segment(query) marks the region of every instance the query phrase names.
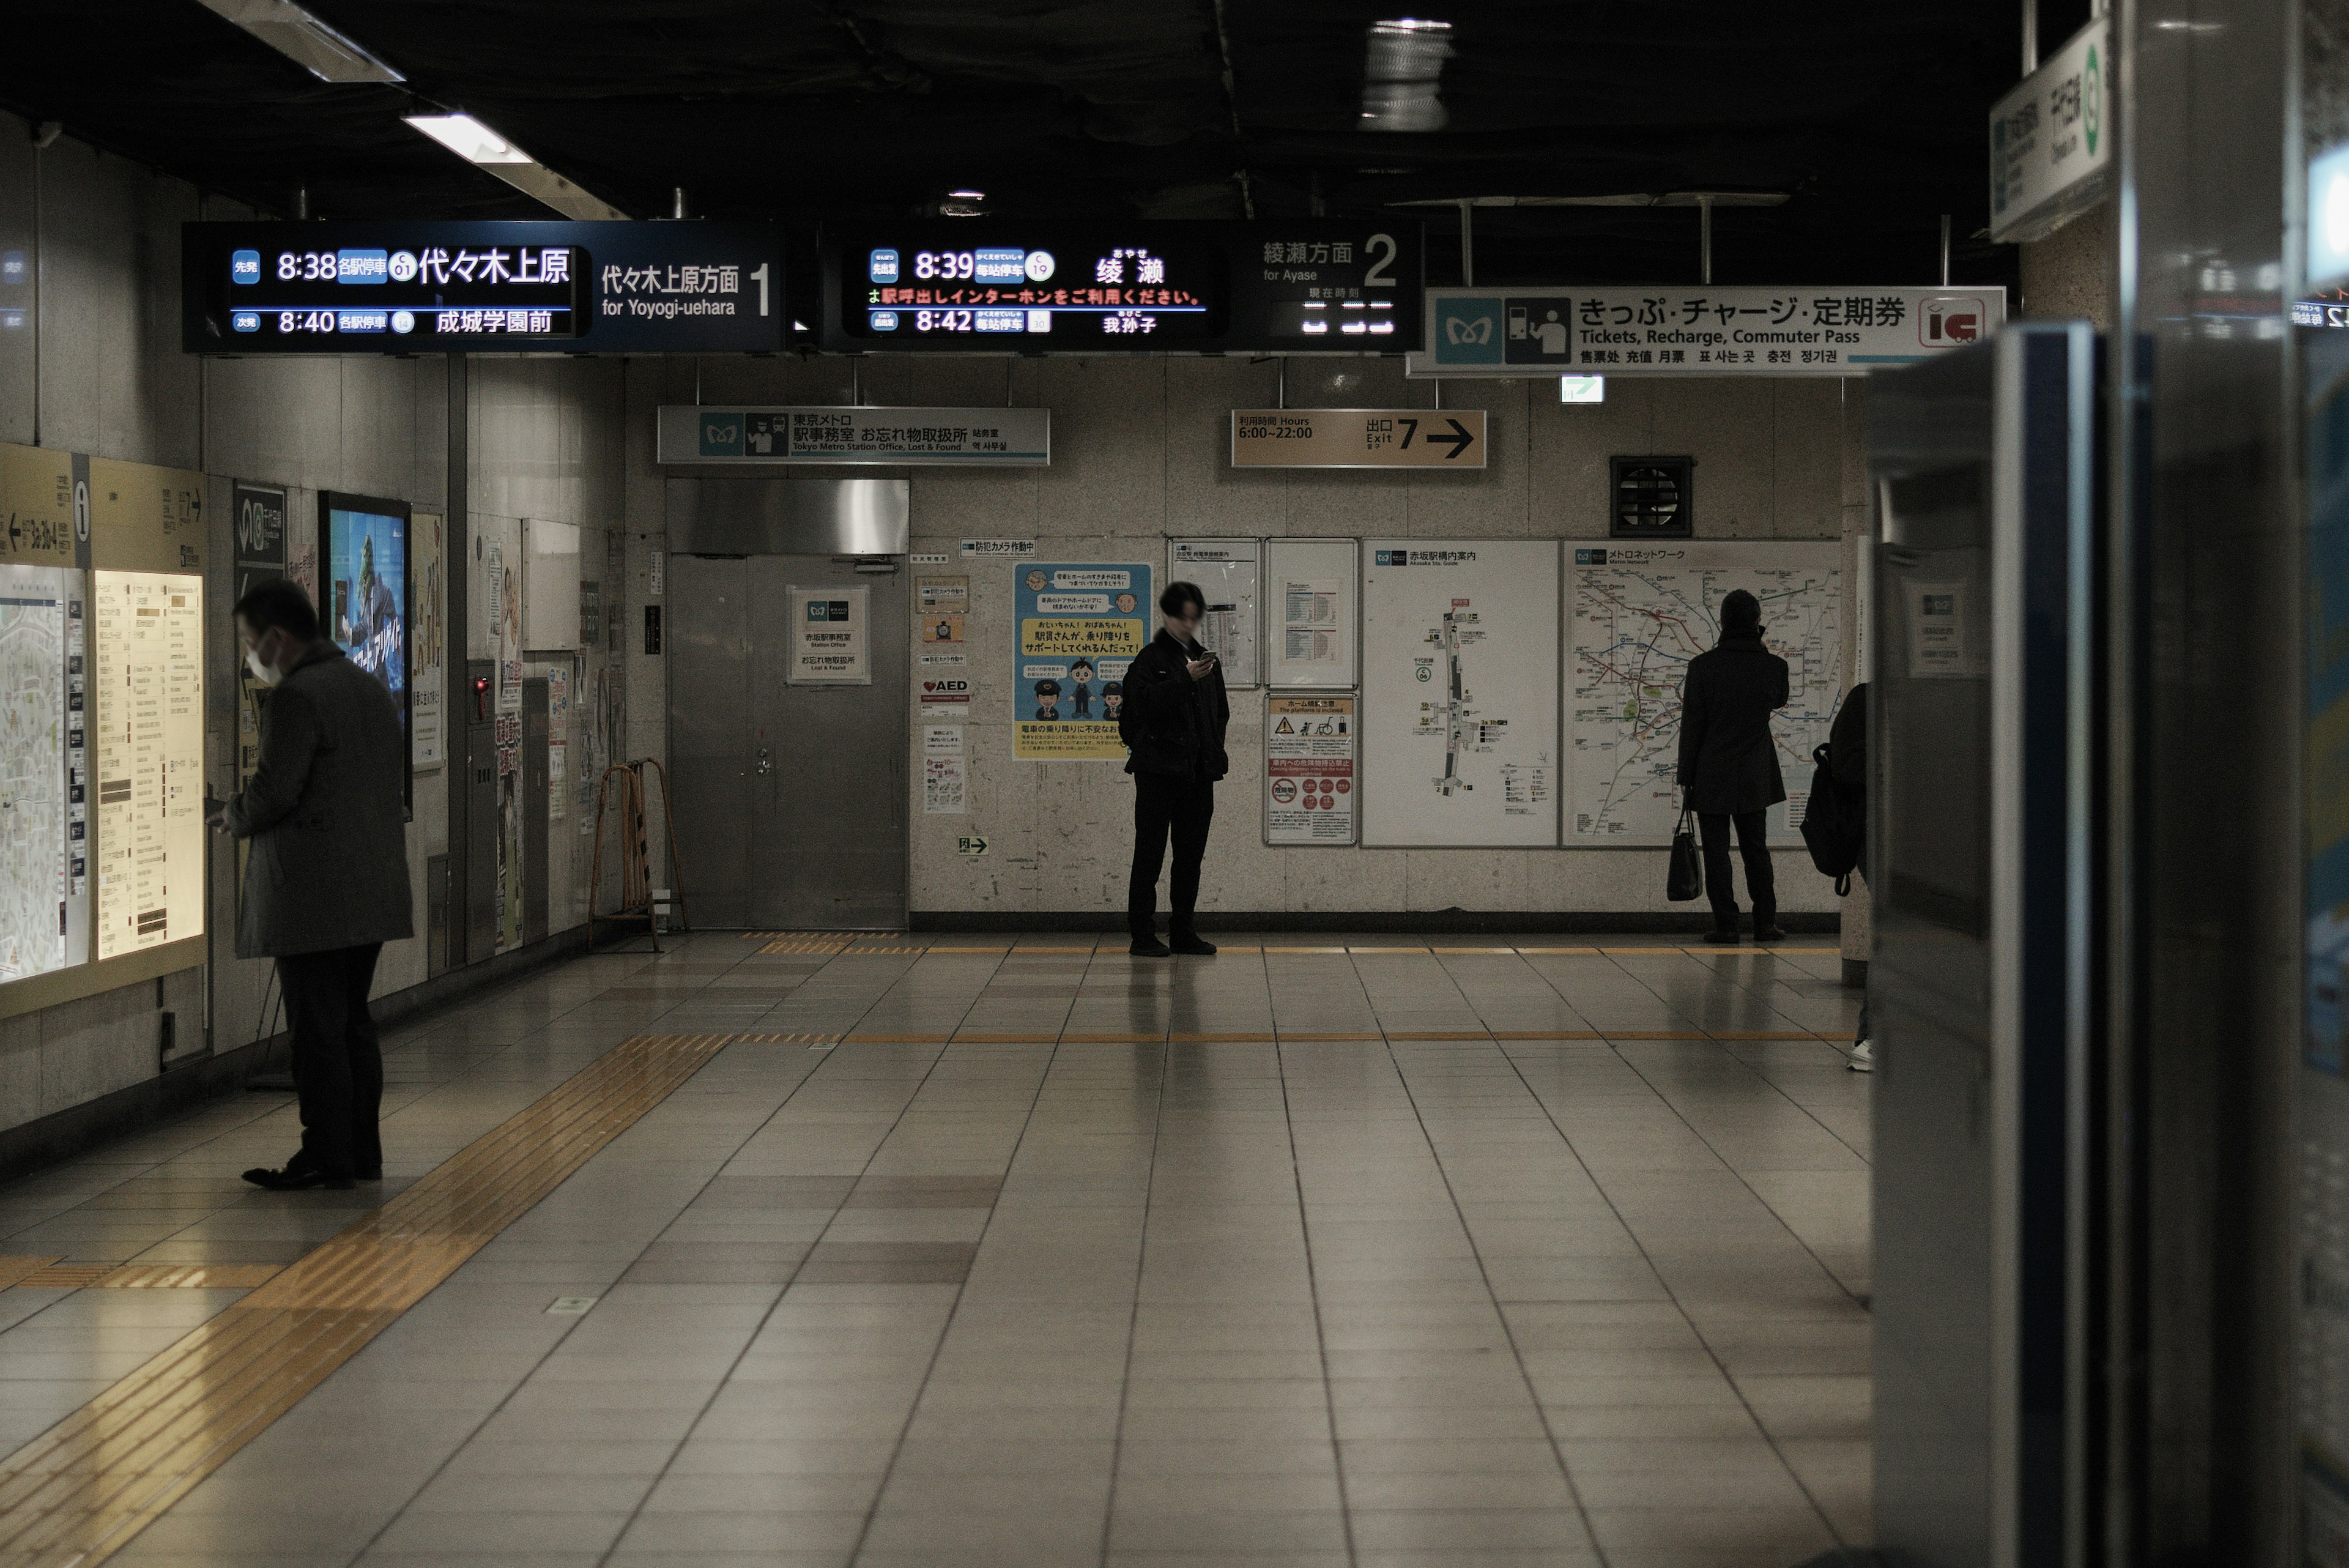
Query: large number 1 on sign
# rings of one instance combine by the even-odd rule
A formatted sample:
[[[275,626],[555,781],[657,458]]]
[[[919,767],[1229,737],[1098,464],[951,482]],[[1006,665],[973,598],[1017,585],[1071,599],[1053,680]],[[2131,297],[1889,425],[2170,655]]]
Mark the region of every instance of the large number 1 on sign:
[[[764,263],[749,275],[758,283],[760,291],[760,314],[762,317],[770,315],[769,301],[769,278],[770,264]]]

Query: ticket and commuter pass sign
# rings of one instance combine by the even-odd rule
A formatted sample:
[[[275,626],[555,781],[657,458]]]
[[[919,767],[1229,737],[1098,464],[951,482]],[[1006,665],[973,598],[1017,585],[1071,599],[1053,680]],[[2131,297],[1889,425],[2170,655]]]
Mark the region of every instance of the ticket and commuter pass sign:
[[[1926,360],[1984,339],[2004,322],[2006,303],[2003,286],[1885,287],[1726,287],[1694,286],[1428,290],[1425,352],[1411,355],[1407,371],[1413,376],[1524,378],[1573,373],[1608,375],[1857,375]]]
[[[1018,637],[1013,657],[1014,757],[1022,760],[1123,760],[1128,753],[1116,730],[1127,669],[1154,636],[1154,597],[1150,566],[1143,564],[1043,564],[1012,563]]]

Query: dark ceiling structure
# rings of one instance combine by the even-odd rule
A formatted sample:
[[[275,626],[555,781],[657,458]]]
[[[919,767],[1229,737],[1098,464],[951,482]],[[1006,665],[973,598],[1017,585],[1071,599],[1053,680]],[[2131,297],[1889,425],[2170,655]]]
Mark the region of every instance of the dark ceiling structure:
[[[1762,6],[1738,0],[1463,0],[1422,13],[1452,23],[1443,129],[1407,134],[1361,130],[1367,26],[1395,13],[1341,0],[307,0],[307,8],[406,75],[401,86],[326,84],[192,0],[11,0],[12,48],[0,52],[0,105],[280,215],[304,188],[314,217],[548,217],[547,211],[402,125],[401,114],[460,109],[631,215],[665,216],[682,185],[695,216],[815,222],[925,213],[947,192],[973,187],[999,217],[1375,215],[1427,223],[1431,284],[1458,282],[1457,198],[1614,198],[1692,192],[1784,193],[1782,204],[1715,211],[1718,282],[1884,285],[1938,281],[1940,214],[1953,216],[1958,282],[2013,283],[2013,250],[1985,242],[1988,107],[2019,78],[2019,11],[2013,0]],[[1478,282],[1685,282],[1698,277],[1698,213],[1691,206],[1525,204],[1480,207],[1474,217]],[[2052,47],[2064,22],[2040,6]]]

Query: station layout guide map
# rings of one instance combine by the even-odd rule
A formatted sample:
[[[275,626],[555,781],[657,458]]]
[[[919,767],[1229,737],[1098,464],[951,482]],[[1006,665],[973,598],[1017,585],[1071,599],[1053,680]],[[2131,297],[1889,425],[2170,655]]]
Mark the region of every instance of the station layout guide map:
[[[0,567],[0,981],[13,981],[88,961],[85,805],[74,797],[83,762],[81,573],[73,569],[14,566]]]
[[[1547,541],[1378,542],[1366,544],[1363,842],[1373,846],[1547,846],[1557,843],[1557,650],[1558,625],[1556,545]]]
[[[1682,684],[1689,661],[1718,641],[1720,600],[1741,587],[1761,600],[1764,643],[1789,663],[1790,702],[1773,717],[1772,732],[1789,799],[1769,812],[1769,836],[1775,843],[1796,840],[1813,771],[1812,751],[1826,740],[1843,693],[1845,618],[1840,543],[1829,542],[1690,543],[1630,548],[1571,546],[1568,573],[1571,639],[1568,668],[1569,785],[1568,843],[1668,846],[1678,818],[1675,798]]]

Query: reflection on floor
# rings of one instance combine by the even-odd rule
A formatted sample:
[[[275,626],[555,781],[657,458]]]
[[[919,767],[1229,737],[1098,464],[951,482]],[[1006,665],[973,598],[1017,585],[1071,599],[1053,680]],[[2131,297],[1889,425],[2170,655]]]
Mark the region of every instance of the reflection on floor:
[[[0,1191],[0,1563],[211,1564],[1016,1565],[1777,1565],[1868,1541],[1867,1085],[1840,1056],[1854,1007],[1829,949],[1694,950],[1634,941],[1240,937],[1216,960],[1143,961],[1078,937],[838,940],[761,932],[582,960],[401,1033],[389,1061],[387,1180],[352,1193],[258,1194],[233,1177],[293,1147],[293,1112],[281,1097],[250,1096]]]

